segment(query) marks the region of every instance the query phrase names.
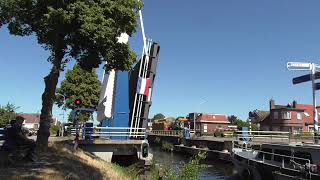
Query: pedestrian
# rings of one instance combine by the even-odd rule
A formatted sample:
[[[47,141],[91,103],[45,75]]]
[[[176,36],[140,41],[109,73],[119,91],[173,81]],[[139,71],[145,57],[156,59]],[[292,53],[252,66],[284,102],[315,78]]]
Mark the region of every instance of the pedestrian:
[[[79,142],[79,134],[77,131],[74,141],[74,150],[77,150]]]

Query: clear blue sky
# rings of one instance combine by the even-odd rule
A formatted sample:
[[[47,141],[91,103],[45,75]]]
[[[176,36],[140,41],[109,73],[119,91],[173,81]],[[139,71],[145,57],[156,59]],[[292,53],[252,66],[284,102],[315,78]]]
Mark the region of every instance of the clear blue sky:
[[[320,2],[315,0],[306,1],[296,0],[242,0],[204,0],[200,1],[184,0],[164,0],[158,1],[147,0],[143,11],[146,35],[161,44],[161,52],[153,99],[153,103],[150,116],[158,112],[171,116],[185,115],[190,112],[195,111],[229,114],[234,114],[243,119],[247,118],[248,111],[256,109],[268,109],[268,100],[273,97],[277,103],[286,104],[294,99],[301,103],[311,103],[311,87],[310,83],[292,86],[291,78],[305,73],[286,70],[286,62],[294,60],[304,60],[320,64]],[[5,28],[0,28],[0,35],[0,104],[11,102],[21,107],[18,111],[27,112],[36,112],[41,110],[41,95],[44,89],[43,78],[49,71],[51,66],[46,60],[48,53],[37,44],[35,37],[18,37],[10,36]],[[130,41],[137,54],[141,53],[141,42],[140,28]],[[58,116],[62,111],[55,107],[54,115]],[[99,77],[102,73],[101,69],[98,69]],[[63,73],[59,81],[64,78]]]

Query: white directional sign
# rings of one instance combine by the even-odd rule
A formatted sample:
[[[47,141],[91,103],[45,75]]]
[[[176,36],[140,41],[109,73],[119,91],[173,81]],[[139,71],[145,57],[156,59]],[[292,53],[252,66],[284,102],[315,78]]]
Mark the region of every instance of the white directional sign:
[[[312,69],[312,65],[311,63],[299,62],[288,62],[287,65],[287,69],[292,70],[310,70]]]

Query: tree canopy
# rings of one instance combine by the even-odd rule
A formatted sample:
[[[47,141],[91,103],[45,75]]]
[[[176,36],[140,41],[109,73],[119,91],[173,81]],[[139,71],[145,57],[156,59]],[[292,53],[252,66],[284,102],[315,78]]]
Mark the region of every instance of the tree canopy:
[[[100,89],[101,88],[101,84],[96,73],[94,69],[90,70],[83,70],[80,66],[76,64],[73,69],[68,71],[65,76],[65,80],[62,81],[60,88],[57,89],[56,98],[56,103],[59,107],[63,106],[65,108],[72,109],[76,108],[75,107],[74,103],[76,99],[81,99],[82,105],[79,107],[84,108],[94,108],[98,105]],[[80,121],[85,121],[89,118],[90,114],[88,113],[81,113],[80,117]],[[65,97],[65,103],[63,96]]]
[[[122,33],[126,32],[129,36],[133,34],[137,25],[137,11],[142,5],[139,1],[133,0],[66,0],[0,0],[0,27],[7,24],[10,34],[22,36],[33,35],[37,37],[38,43],[51,53],[48,60],[52,64],[52,68],[47,76],[44,77],[45,87],[42,97],[42,106],[40,118],[40,127],[38,132],[37,143],[40,150],[44,150],[48,145],[49,130],[52,117],[52,111],[57,83],[60,75],[60,71],[63,70],[67,62],[73,59],[77,60],[82,67],[86,69],[96,68],[103,61],[108,61],[108,69],[124,70],[129,69],[136,57],[128,44],[117,43],[117,38]]]
[[[151,120],[153,121],[159,119],[163,119],[166,117],[161,113],[157,113],[159,114],[155,114]]]
[[[8,103],[4,106],[0,106],[0,127],[4,127],[5,125],[10,123],[11,120],[15,119],[16,115],[16,109],[17,111],[18,107],[17,108],[14,104]]]
[[[78,65],[75,65],[72,70],[70,70],[66,73],[65,78],[61,83],[61,87],[57,89],[56,97],[56,102],[59,107],[64,106],[69,109],[74,109],[74,101],[77,99],[81,99],[82,103],[81,107],[88,108],[94,108],[98,105],[100,89],[101,88],[101,84],[95,71],[95,70],[88,71],[83,69]],[[66,101],[64,105],[63,99],[64,95]]]
[[[234,124],[238,118],[237,116],[233,115],[229,116],[228,117],[228,121],[232,124]]]

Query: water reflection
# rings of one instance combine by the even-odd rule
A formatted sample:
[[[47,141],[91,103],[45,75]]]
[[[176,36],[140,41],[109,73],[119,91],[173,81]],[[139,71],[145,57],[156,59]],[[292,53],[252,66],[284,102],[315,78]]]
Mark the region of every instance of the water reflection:
[[[200,179],[203,180],[216,180],[225,179],[230,176],[232,175],[233,170],[233,166],[231,162],[226,162],[218,160],[214,161],[210,160],[207,160],[202,163],[207,165],[207,168],[201,171],[200,174]],[[159,164],[167,166],[171,166],[175,171],[179,172],[181,167],[186,163],[189,161],[190,157],[187,155],[179,153],[167,152],[162,151],[159,147],[155,146],[151,146],[153,147],[150,147],[150,151],[153,155],[155,159]]]

